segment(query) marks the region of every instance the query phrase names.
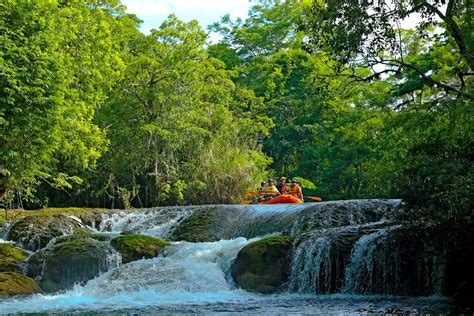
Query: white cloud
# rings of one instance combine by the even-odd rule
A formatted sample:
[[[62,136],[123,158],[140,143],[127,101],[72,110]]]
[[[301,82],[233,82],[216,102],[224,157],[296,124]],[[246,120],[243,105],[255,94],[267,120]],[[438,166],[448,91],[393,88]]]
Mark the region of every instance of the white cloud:
[[[214,22],[219,21],[222,16],[229,13],[234,20],[236,17],[247,18],[247,12],[250,6],[249,0],[158,0],[122,0],[122,3],[127,6],[129,12],[135,14],[144,21],[142,28],[143,31],[147,31],[152,28],[158,28],[163,21],[169,14],[175,13],[180,20],[189,21],[195,19],[204,27]]]

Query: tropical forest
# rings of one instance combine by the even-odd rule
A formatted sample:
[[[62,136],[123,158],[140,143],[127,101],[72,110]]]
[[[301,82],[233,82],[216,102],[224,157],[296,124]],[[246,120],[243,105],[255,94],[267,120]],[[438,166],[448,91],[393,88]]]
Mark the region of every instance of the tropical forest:
[[[251,0],[246,19],[227,14],[208,26],[195,20],[183,21],[172,13],[158,27],[144,33],[142,20],[118,0],[1,0],[0,9],[0,314],[31,313],[200,314],[239,313],[252,314],[331,313],[356,315],[376,313],[431,314],[473,313],[474,207],[474,1],[467,0]],[[260,185],[270,188],[285,176],[275,193],[258,195]],[[295,186],[302,192],[298,199],[291,195]]]

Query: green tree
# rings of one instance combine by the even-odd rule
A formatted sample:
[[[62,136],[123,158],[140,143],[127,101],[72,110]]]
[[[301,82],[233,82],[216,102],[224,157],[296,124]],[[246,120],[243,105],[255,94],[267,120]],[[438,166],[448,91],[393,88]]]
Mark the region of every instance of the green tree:
[[[127,16],[117,1],[37,1],[9,0],[0,4],[0,112],[0,123],[2,130],[0,138],[0,151],[2,170],[2,181],[7,191],[2,200],[11,203],[16,199],[20,206],[23,199],[34,199],[34,192],[39,183],[46,183],[57,188],[66,188],[82,180],[77,176],[79,171],[93,166],[106,147],[105,135],[93,121],[95,111],[104,103],[114,80],[118,78],[123,65],[118,52],[121,43],[119,36],[121,29],[137,25],[135,21]]]
[[[158,30],[153,30],[149,36],[140,35],[130,42],[124,78],[118,83],[108,103],[98,112],[97,121],[106,129],[111,141],[109,154],[101,160],[100,169],[102,184],[95,187],[114,200],[118,198],[125,205],[148,206],[161,204],[227,202],[237,202],[240,195],[268,163],[259,150],[258,136],[266,132],[264,123],[253,119],[251,114],[245,114],[243,110],[258,107],[260,103],[251,92],[235,85],[232,79],[234,73],[225,69],[222,62],[209,56],[205,49],[206,34],[195,21],[184,23],[171,15]]]

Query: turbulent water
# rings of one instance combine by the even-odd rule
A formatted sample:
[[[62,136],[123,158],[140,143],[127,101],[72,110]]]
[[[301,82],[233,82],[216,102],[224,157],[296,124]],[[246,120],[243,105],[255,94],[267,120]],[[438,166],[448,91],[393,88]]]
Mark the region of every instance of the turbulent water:
[[[239,237],[204,243],[175,242],[156,258],[136,261],[116,267],[83,285],[68,291],[54,294],[40,294],[31,296],[0,299],[0,314],[23,313],[98,313],[133,314],[206,313],[231,314],[235,312],[265,314],[307,313],[316,314],[324,313],[353,314],[382,313],[447,313],[450,309],[448,302],[439,297],[405,297],[349,294],[357,287],[358,272],[371,249],[370,245],[383,233],[382,229],[361,238],[356,242],[351,254],[351,264],[347,269],[344,288],[341,284],[340,294],[321,295],[317,289],[329,289],[331,285],[330,264],[331,250],[335,245],[330,236],[311,234],[300,240],[294,252],[292,279],[288,293],[265,295],[250,293],[236,287],[230,276],[230,266],[241,248],[260,237],[252,238]],[[131,231],[164,238],[170,235],[179,223],[193,212],[193,207],[154,209],[130,213],[118,213],[106,215],[97,230],[114,234]],[[243,232],[251,235],[259,232],[269,233],[268,227],[277,227],[281,232],[287,226],[299,230],[315,217],[304,213],[307,207],[277,205],[248,207],[236,206],[232,208],[238,215],[232,230],[234,235]],[[301,226],[293,225],[296,218],[300,220]],[[301,215],[308,218],[301,220]]]
[[[118,314],[135,312],[140,313],[227,313],[238,312],[271,314],[284,313],[347,313],[388,312],[394,313],[435,312],[443,312],[448,310],[448,305],[440,298],[407,298],[383,296],[329,295],[324,296],[291,294],[267,295],[252,294],[236,288],[230,279],[227,272],[239,249],[251,241],[243,238],[210,243],[196,243],[178,242],[157,258],[132,262],[112,270],[89,282],[84,286],[77,286],[72,290],[60,294],[50,295],[35,295],[31,297],[0,300],[2,313],[82,313],[89,312],[104,313],[117,312]]]

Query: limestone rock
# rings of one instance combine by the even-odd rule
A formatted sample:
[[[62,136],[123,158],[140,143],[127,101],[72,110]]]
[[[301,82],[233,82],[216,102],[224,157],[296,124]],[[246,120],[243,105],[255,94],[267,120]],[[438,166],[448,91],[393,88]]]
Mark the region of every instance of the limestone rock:
[[[29,216],[21,219],[12,224],[12,226],[7,236],[8,241],[9,240],[15,241],[21,248],[33,251],[46,247],[51,240],[56,237],[73,234],[78,230],[85,230],[77,220],[64,215],[57,214],[49,216]]]
[[[145,258],[146,259],[153,258],[157,256],[165,246],[169,245],[170,243],[153,237],[135,234],[128,235],[120,236],[111,241],[111,245],[122,255],[122,262],[125,263]]]
[[[172,234],[171,239],[179,241],[182,240],[192,242],[208,242],[217,241],[223,239],[229,239],[235,237],[236,229],[242,219],[241,215],[243,211],[240,207],[227,206],[223,207],[218,205],[212,206],[200,206],[196,207],[192,214],[191,214],[182,220]]]
[[[79,217],[83,224],[93,228],[94,228],[98,229],[102,221],[102,213],[104,213],[97,210],[92,210],[94,211],[82,212],[77,214],[78,218]]]
[[[28,257],[27,253],[21,249],[17,248],[13,245],[8,243],[0,243],[0,272],[17,272],[22,273],[22,266],[24,262]]]
[[[25,294],[23,295],[30,294],[39,293],[42,291],[34,280],[28,277],[15,272],[0,272],[0,297],[7,296]]]
[[[33,277],[37,280],[44,291],[49,292],[72,288],[74,284],[83,284],[88,281],[105,272],[110,268],[118,266],[118,261],[112,259],[117,258],[116,252],[111,248],[107,242],[103,242],[84,236],[65,236],[57,239],[55,243],[47,248],[39,251],[32,255],[28,261],[27,275]]]
[[[231,274],[237,285],[248,291],[263,293],[265,294],[278,292],[288,279],[291,264],[289,255],[291,251],[293,238],[285,236],[273,236],[252,243],[241,249],[231,268]]]

